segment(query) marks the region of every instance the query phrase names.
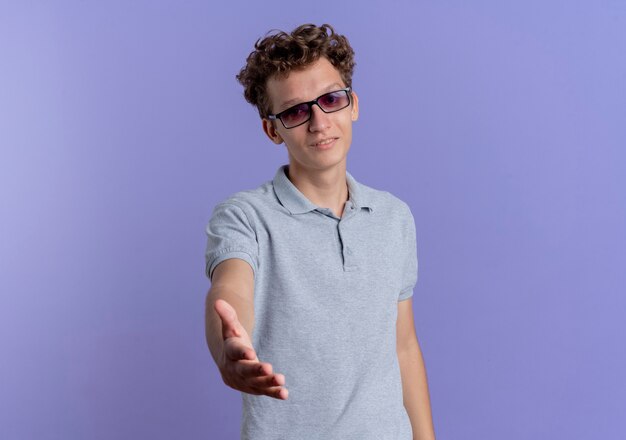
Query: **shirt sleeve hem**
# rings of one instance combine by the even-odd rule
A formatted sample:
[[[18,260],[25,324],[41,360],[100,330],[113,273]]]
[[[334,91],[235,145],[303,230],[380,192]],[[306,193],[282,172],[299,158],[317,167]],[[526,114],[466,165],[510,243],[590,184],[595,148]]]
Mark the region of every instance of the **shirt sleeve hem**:
[[[212,275],[215,268],[218,264],[228,259],[237,258],[246,261],[252,268],[254,277],[256,278],[257,270],[256,265],[253,258],[251,254],[245,251],[237,250],[224,250],[216,256],[211,260],[207,262],[206,270],[206,274],[210,281],[212,279]]]
[[[399,296],[398,297],[398,302],[408,299],[413,296],[413,287],[409,287],[400,292]]]

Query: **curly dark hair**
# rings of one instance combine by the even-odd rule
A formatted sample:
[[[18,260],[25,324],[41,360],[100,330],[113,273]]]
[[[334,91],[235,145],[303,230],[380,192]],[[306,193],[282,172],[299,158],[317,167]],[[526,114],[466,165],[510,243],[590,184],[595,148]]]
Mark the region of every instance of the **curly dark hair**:
[[[290,34],[277,30],[271,31],[262,39],[257,40],[254,51],[247,57],[246,64],[235,78],[244,86],[244,98],[257,108],[262,119],[272,112],[266,87],[268,79],[273,76],[286,77],[291,71],[304,68],[315,62],[321,57],[325,57],[339,72],[347,88],[352,86],[352,76],[355,64],[353,50],[345,36],[335,33],[333,27],[327,24],[320,26],[312,24],[304,24],[293,30]]]

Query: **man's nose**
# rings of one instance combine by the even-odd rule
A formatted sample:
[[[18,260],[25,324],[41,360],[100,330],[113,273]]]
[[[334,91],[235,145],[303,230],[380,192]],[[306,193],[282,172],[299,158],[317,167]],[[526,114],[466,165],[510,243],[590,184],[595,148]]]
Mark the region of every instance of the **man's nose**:
[[[322,131],[330,127],[330,120],[329,115],[322,110],[317,104],[311,105],[311,118],[309,122],[309,129],[311,132]]]

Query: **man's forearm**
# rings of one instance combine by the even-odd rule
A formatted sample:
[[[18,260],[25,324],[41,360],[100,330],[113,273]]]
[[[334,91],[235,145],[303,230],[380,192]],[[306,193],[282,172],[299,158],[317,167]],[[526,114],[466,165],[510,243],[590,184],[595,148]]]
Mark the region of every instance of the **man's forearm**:
[[[254,307],[251,301],[246,300],[236,293],[225,288],[221,288],[217,286],[213,286],[207,295],[205,307],[205,331],[207,343],[212,356],[216,364],[221,356],[223,349],[222,324],[218,314],[214,308],[214,302],[218,299],[225,299],[235,310],[239,320],[251,338],[254,324]]]
[[[398,357],[401,373],[403,393],[403,401],[411,422],[414,440],[434,440],[435,438],[425,366],[419,344],[415,344],[415,346],[404,351],[398,352]]]

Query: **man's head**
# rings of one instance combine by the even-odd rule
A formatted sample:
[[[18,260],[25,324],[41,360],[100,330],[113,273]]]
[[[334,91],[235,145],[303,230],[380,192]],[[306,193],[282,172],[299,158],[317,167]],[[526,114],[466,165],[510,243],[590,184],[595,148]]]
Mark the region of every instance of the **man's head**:
[[[267,81],[273,77],[278,79],[286,77],[294,70],[300,70],[312,64],[321,57],[326,58],[338,71],[346,87],[351,87],[353,70],[355,65],[354,58],[354,52],[346,37],[336,34],[332,26],[325,24],[319,27],[312,24],[306,24],[298,27],[289,34],[281,31],[270,34],[256,42],[254,51],[248,56],[246,65],[237,76],[238,81],[244,86],[244,95],[246,100],[257,108],[262,119],[275,112],[267,92]]]
[[[250,54],[246,66],[237,77],[244,86],[246,99],[257,107],[261,116],[263,129],[267,136],[276,144],[284,143],[288,151],[290,165],[294,169],[322,170],[336,167],[345,168],[346,160],[352,138],[352,122],[358,119],[358,97],[351,89],[354,64],[354,53],[346,38],[336,34],[330,26],[302,25],[289,34],[282,32],[267,37],[255,44],[256,50]]]

